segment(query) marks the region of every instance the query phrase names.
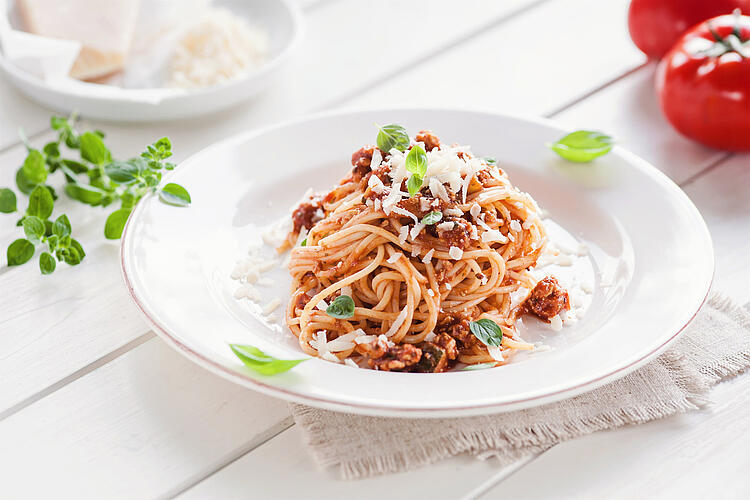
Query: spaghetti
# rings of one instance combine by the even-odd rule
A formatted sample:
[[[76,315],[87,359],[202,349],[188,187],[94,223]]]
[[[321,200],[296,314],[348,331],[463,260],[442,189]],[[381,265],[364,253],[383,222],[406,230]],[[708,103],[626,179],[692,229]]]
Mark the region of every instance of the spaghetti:
[[[336,362],[344,361],[381,370],[436,372],[454,367],[457,363],[498,365],[505,363],[516,350],[533,350],[533,346],[519,338],[515,323],[521,314],[529,311],[547,320],[569,306],[567,294],[552,277],[538,283],[529,272],[545,247],[546,236],[535,200],[512,185],[506,173],[491,159],[474,157],[467,147],[443,144],[430,132],[422,131],[406,146],[385,151],[373,146],[360,149],[352,157],[353,171],[328,193],[306,197],[292,214],[294,226],[282,248],[291,248],[290,273],[293,279],[293,294],[286,311],[286,322],[306,353]],[[414,149],[426,163],[416,163],[423,171],[415,172],[411,156]],[[480,331],[490,325],[489,338]]]

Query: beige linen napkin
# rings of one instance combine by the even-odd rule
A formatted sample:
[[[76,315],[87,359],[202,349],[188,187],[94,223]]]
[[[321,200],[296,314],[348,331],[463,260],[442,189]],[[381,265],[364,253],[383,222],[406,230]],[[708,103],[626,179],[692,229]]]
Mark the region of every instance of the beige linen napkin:
[[[724,379],[738,374],[750,366],[750,314],[721,295],[714,293],[684,333],[671,349],[646,366],[619,380],[574,398],[530,409],[488,416],[447,419],[409,419],[368,417],[321,410],[296,404],[291,405],[295,421],[303,430],[310,452],[321,467],[336,466],[344,478],[356,478],[407,470],[462,453],[497,456],[504,465],[524,456],[544,450],[562,441],[601,430],[636,424],[703,407],[709,402],[705,395],[710,387]]]

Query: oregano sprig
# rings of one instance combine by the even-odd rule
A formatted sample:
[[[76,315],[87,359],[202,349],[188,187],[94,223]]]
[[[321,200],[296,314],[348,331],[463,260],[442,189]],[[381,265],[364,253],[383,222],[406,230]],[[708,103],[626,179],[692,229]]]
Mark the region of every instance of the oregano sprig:
[[[160,188],[163,171],[175,169],[174,163],[165,161],[172,156],[170,140],[165,137],[148,146],[139,156],[125,160],[115,159],[104,141],[106,135],[98,130],[79,132],[75,129],[76,116],[68,118],[52,116],[50,126],[58,135],[38,150],[20,132],[28,154],[16,174],[16,184],[20,192],[29,196],[28,207],[17,225],[23,227],[26,237],[15,240],[7,249],[8,265],[19,265],[29,261],[39,245],[47,247],[40,255],[40,268],[43,275],[55,271],[56,262],[63,261],[71,265],[79,264],[85,255],[79,242],[72,238],[70,220],[63,214],[54,221],[50,221],[58,195],[54,188],[48,184],[52,174],[60,170],[64,179],[64,192],[70,198],[87,205],[105,207],[119,201],[120,207],[108,216],[103,233],[107,239],[119,239],[129,216],[135,205],[148,193],[158,193],[160,200],[167,204],[184,207],[192,203],[188,191],[178,184],[170,183]],[[18,210],[15,193],[8,188],[0,188],[0,213],[11,213]]]

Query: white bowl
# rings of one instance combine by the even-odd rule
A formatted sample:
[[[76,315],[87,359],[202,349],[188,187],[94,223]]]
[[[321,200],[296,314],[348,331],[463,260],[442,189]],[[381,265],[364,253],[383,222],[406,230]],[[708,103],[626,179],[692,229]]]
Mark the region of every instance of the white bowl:
[[[256,70],[241,78],[203,89],[191,90],[179,94],[168,96],[155,104],[143,98],[150,89],[123,89],[112,96],[101,96],[83,91],[72,91],[67,88],[56,88],[45,81],[19,68],[0,55],[0,70],[11,83],[30,98],[57,111],[68,113],[75,111],[88,118],[116,121],[135,122],[170,120],[196,116],[225,109],[247,99],[268,87],[275,79],[302,37],[303,29],[303,17],[298,7],[289,0],[222,0],[216,4],[230,8],[234,13],[246,18],[253,24],[267,31],[269,38],[269,58]]]

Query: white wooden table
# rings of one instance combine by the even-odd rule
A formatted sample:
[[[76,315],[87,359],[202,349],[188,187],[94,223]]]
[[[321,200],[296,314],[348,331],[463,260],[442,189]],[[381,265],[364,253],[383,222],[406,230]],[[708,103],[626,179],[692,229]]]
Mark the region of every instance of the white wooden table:
[[[0,271],[0,498],[340,498],[549,498],[631,498],[639,494],[667,498],[747,498],[750,482],[750,375],[720,385],[711,395],[716,404],[710,409],[640,426],[594,435],[557,446],[543,454],[510,467],[462,456],[409,473],[352,482],[338,481],[330,471],[316,470],[284,403],[231,384],[184,359],[152,334],[125,293],[118,266],[118,245],[100,237],[106,213],[62,200],[57,205],[68,213],[89,255],[80,267],[60,266],[53,276],[41,277],[35,264]],[[308,24],[307,37],[280,85],[238,108],[205,118],[171,123],[137,125],[91,124],[108,131],[108,142],[118,155],[130,155],[160,136],[169,135],[180,160],[226,135],[313,111],[339,107],[448,106],[553,117],[571,128],[592,128],[610,132],[618,142],[655,164],[684,188],[706,218],[715,242],[717,265],[715,287],[742,303],[750,301],[750,157],[707,150],[678,136],[660,116],[652,88],[654,68],[630,42],[626,27],[627,0],[434,0],[424,2],[398,0],[302,1]],[[21,125],[37,143],[49,135],[49,113],[0,81],[0,186],[13,186],[13,174],[25,155],[15,130]],[[0,216],[0,240],[6,245],[19,234],[13,216]]]

